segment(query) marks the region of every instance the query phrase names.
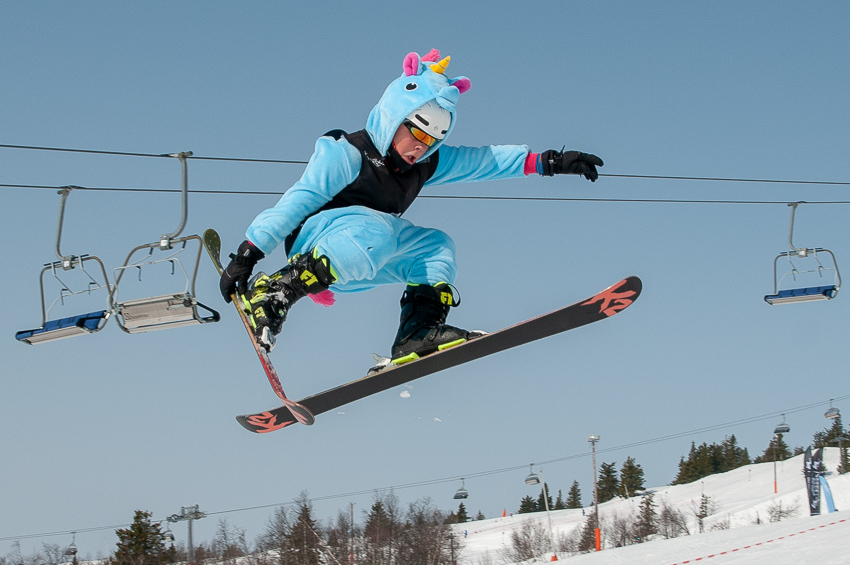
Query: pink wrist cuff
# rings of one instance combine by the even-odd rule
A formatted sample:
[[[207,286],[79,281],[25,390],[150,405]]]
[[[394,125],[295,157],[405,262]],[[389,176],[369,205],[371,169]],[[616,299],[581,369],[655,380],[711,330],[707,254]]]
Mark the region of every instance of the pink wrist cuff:
[[[526,175],[537,174],[537,167],[538,153],[532,153],[530,152],[527,156],[524,165],[524,174]]]

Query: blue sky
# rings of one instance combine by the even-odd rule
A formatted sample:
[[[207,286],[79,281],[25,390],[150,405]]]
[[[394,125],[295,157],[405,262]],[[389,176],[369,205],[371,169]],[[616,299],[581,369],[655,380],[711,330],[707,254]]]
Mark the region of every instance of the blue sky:
[[[452,234],[459,248],[461,306],[449,318],[455,325],[493,330],[589,296],[627,275],[638,274],[645,284],[641,299],[620,317],[412,383],[318,418],[317,425],[256,437],[239,428],[232,416],[271,407],[276,403],[233,310],[217,298],[217,277],[204,257],[196,294],[224,315],[220,324],[128,336],[111,323],[97,334],[32,348],[14,341],[13,334],[40,325],[38,272],[53,256],[59,198],[52,189],[1,187],[0,223],[7,275],[2,282],[0,433],[0,555],[20,536],[25,554],[45,543],[67,544],[71,534],[42,537],[38,534],[127,524],[139,508],[161,519],[195,503],[212,516],[197,523],[196,540],[210,540],[220,518],[257,536],[276,505],[307,491],[324,520],[355,501],[358,513],[369,507],[373,492],[393,486],[404,503],[429,495],[443,510],[457,508],[451,496],[466,476],[467,508],[491,518],[532,492],[523,483],[529,462],[543,462],[550,488],[565,490],[577,479],[588,503],[592,484],[587,434],[602,435],[600,461],[638,460],[652,485],[669,483],[691,442],[718,442],[733,432],[754,456],[762,451],[785,410],[791,445],[804,445],[824,426],[828,398],[848,410],[847,297],[823,303],[769,307],[761,298],[773,289],[772,259],[787,248],[788,201],[823,202],[798,208],[795,244],[832,249],[840,261],[850,257],[846,227],[847,186],[642,179],[605,176],[593,184],[571,176],[440,187],[425,196],[536,197],[550,201],[420,198],[406,217]],[[604,174],[848,182],[849,80],[846,3],[728,2],[492,3],[438,2],[412,6],[380,1],[371,3],[81,2],[3,3],[0,15],[0,144],[159,154],[191,150],[198,156],[307,161],[317,136],[333,128],[360,129],[386,85],[400,74],[404,55],[436,48],[453,57],[449,74],[469,76],[473,87],[461,99],[451,145],[526,144],[536,151],[565,146],[594,153],[605,159]],[[273,355],[289,395],[299,398],[363,375],[374,352],[386,353],[395,333],[401,288],[343,297],[329,310],[306,303],[293,311]],[[175,229],[180,217],[176,193],[76,191],[68,198],[62,252],[97,255],[112,271],[134,247]],[[185,236],[214,226],[234,250],[251,220],[300,176],[301,165],[191,160],[190,189],[270,194],[191,194]],[[0,185],[178,189],[180,168],[176,160],[0,148]],[[115,545],[112,529],[77,534],[81,555],[107,554]],[[277,251],[262,266],[274,270],[285,258]],[[738,425],[687,434],[742,420]]]

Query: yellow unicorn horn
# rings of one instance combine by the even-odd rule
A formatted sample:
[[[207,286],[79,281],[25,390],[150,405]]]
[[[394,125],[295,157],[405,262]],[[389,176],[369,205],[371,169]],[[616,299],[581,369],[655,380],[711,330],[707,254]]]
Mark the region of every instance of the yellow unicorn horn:
[[[447,68],[450,62],[451,58],[450,56],[446,56],[444,59],[430,66],[431,70],[436,73],[443,74]]]

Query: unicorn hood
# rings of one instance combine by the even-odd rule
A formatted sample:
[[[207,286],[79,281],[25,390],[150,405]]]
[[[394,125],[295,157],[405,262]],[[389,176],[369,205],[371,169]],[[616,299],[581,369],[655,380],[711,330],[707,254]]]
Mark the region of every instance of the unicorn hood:
[[[389,85],[369,115],[366,130],[381,155],[387,155],[395,133],[406,117],[432,99],[451,114],[451,123],[445,136],[424,154],[423,159],[435,152],[450,134],[456,122],[456,104],[460,95],[470,89],[470,81],[467,77],[448,78],[444,74],[450,60],[450,56],[440,60],[439,50],[433,49],[421,59],[417,53],[410,53],[405,57],[403,65],[404,73]]]

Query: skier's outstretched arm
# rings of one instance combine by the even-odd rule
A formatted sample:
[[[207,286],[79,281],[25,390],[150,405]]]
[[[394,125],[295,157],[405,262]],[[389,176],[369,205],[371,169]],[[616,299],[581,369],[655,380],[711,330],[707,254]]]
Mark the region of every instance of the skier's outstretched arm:
[[[578,174],[594,182],[599,177],[596,168],[604,165],[600,158],[592,154],[575,151],[562,152],[554,150],[549,150],[539,154],[530,152],[526,145],[495,145],[482,147],[444,146],[440,147],[439,164],[434,174],[425,185],[430,186],[462,182],[471,182],[519,178],[535,173],[545,176],[552,176],[556,174]]]

